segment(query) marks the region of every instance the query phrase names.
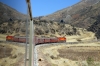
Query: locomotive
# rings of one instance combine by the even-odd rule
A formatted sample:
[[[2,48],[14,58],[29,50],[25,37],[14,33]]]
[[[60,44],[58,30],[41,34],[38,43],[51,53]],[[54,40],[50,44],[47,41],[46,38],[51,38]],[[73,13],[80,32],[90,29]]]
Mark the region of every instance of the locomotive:
[[[36,43],[34,44],[39,44],[52,43],[61,43],[62,41],[62,43],[66,42],[66,38],[64,37],[48,37],[50,38],[46,37],[40,37],[34,36],[34,40],[32,40]],[[27,38],[24,36],[6,36],[6,41],[15,42],[25,43],[26,42],[26,38],[28,43],[29,43],[29,38]]]

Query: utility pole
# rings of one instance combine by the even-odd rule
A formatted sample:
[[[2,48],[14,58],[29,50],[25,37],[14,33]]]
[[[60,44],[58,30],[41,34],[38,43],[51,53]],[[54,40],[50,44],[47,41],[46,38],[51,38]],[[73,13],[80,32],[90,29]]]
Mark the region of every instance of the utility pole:
[[[29,17],[28,12],[28,6],[27,8],[27,15],[26,28],[26,40],[25,53],[25,66],[27,65],[27,53],[28,51],[27,46],[29,37],[28,36],[28,15]]]
[[[30,18],[30,25],[29,29],[30,27],[29,40],[29,66],[34,66],[34,47],[35,45],[33,39],[34,41],[34,31],[33,26],[34,28],[32,16],[31,7],[30,0],[26,0],[28,8],[28,10]]]

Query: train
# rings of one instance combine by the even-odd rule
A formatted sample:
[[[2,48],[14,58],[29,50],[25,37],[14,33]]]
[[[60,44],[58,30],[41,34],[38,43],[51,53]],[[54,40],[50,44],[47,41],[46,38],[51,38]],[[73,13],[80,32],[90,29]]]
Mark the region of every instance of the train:
[[[66,42],[66,38],[64,37],[40,37],[34,36],[34,40],[33,38],[34,44],[39,44],[52,43],[65,43]],[[15,42],[26,43],[26,39],[27,39],[27,43],[29,43],[29,38],[27,38],[24,36],[6,36],[6,41]]]

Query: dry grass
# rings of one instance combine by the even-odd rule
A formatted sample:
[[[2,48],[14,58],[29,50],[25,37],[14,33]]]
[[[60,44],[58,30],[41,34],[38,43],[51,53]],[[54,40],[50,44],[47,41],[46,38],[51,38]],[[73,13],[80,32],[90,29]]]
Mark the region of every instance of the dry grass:
[[[4,45],[0,45],[0,59],[5,58],[11,56],[11,54],[12,48],[8,47]]]
[[[7,35],[3,34],[0,34],[0,40],[4,40],[5,42],[6,38]]]
[[[100,48],[99,50],[100,47],[93,47],[89,46],[91,47],[87,46],[83,47],[82,46],[76,47],[72,46],[74,47],[67,47],[60,49],[58,49],[59,55],[57,56],[68,59],[75,61],[82,60],[83,61],[89,59],[87,58],[91,58],[95,61],[100,61]],[[94,49],[93,50],[93,48],[94,48]]]
[[[53,45],[40,47],[39,48],[38,50],[39,54],[38,58],[40,58],[38,59],[42,58],[42,61],[39,61],[39,66],[43,65],[44,66],[50,65],[51,66],[90,66],[94,65],[95,66],[99,66],[100,64],[99,65],[100,59],[100,44],[96,43],[86,43],[88,44],[84,44],[72,45],[63,45],[65,44],[54,46],[55,45],[51,46]],[[44,63],[42,62],[46,62],[46,64]]]
[[[25,48],[22,46],[12,44],[6,43],[0,43],[0,65],[3,66],[23,66],[20,64],[24,64],[23,61],[24,63],[24,58]]]

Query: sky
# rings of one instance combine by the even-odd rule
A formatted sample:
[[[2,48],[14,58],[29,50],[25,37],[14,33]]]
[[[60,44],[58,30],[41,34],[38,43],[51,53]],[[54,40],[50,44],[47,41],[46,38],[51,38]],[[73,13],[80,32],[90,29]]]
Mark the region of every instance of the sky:
[[[51,14],[57,11],[70,6],[75,4],[79,2],[80,1],[82,0],[31,0],[32,16],[34,17],[43,16],[45,16]],[[24,14],[27,14],[27,7],[26,0],[0,0],[0,2],[1,2],[11,7]]]

